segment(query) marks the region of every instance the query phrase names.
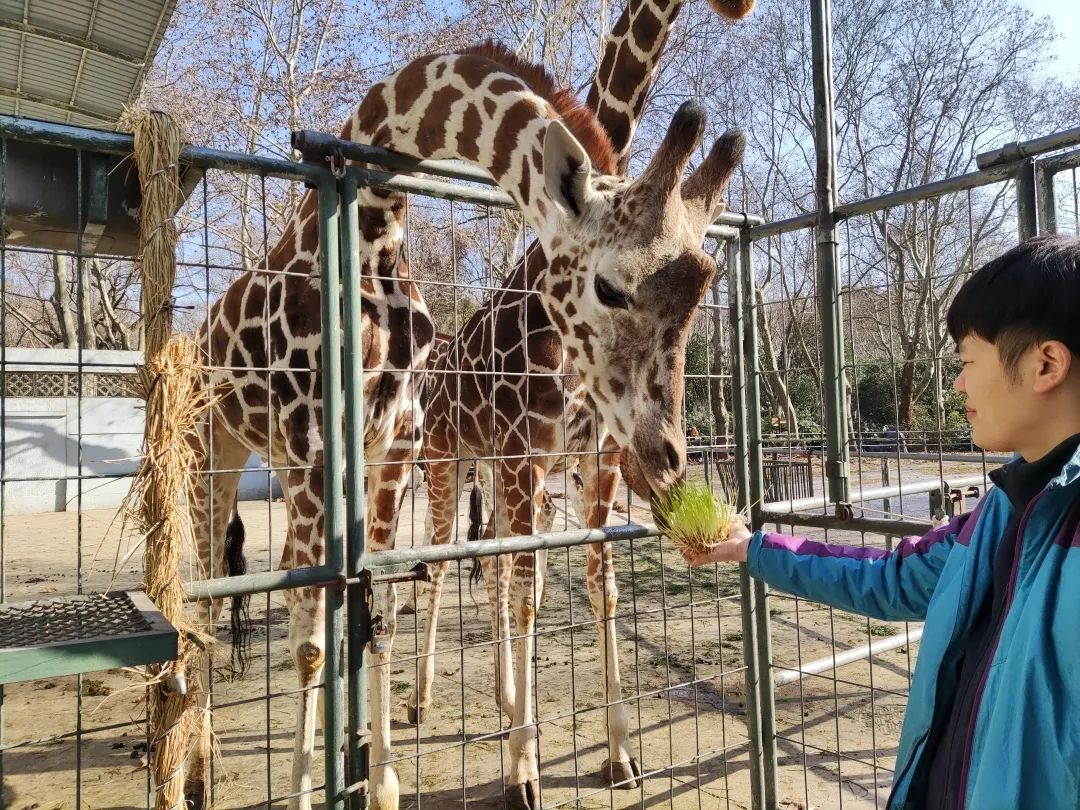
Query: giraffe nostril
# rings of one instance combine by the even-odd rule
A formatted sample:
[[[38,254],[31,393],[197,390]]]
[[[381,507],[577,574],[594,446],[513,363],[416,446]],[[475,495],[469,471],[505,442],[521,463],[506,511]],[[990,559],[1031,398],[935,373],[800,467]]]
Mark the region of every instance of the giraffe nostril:
[[[673,471],[678,472],[681,468],[681,455],[670,440],[665,443],[665,448],[670,469]]]

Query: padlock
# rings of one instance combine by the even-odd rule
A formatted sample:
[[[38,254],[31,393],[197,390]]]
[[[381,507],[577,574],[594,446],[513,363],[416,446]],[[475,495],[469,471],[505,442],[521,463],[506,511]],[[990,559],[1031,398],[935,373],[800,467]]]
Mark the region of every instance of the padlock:
[[[390,640],[387,626],[381,614],[373,617],[371,623],[370,643],[372,654],[379,655],[390,653]]]

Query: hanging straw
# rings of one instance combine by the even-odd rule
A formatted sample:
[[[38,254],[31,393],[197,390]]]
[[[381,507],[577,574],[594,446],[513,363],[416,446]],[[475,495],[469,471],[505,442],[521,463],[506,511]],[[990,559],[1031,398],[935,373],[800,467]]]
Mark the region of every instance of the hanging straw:
[[[180,810],[183,806],[183,766],[195,713],[194,695],[198,690],[198,646],[191,640],[200,637],[185,612],[180,563],[193,541],[189,511],[180,503],[187,495],[193,452],[188,440],[208,405],[192,340],[182,336],[172,340],[172,292],[176,274],[177,231],[172,217],[182,201],[178,162],[183,136],[174,121],[164,113],[144,110],[126,110],[123,125],[134,134],[134,159],[141,181],[140,232],[144,366],[139,369],[139,393],[146,401],[143,456],[124,507],[145,542],[145,581],[147,595],[179,633],[179,654],[177,660],[148,668],[149,761],[154,783],[154,810]]]

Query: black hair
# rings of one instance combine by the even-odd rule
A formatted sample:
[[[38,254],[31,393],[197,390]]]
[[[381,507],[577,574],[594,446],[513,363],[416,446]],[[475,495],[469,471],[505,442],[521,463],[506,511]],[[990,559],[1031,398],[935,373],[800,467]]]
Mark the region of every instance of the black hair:
[[[1051,340],[1062,342],[1074,355],[1080,355],[1080,239],[1055,236],[1040,236],[1026,241],[980,267],[961,287],[948,310],[947,325],[950,335],[958,345],[963,338],[974,335],[994,344],[1006,370],[1013,374],[1021,356],[1034,345]]]

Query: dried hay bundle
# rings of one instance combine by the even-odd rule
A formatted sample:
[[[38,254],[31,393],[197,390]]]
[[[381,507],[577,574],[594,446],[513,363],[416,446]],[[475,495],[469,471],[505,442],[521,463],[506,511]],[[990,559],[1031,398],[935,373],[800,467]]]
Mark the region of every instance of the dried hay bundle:
[[[198,679],[196,629],[184,611],[184,591],[180,573],[180,561],[192,545],[192,528],[188,511],[181,501],[188,494],[189,472],[194,452],[188,440],[209,403],[201,386],[202,376],[192,340],[182,337],[171,340],[177,232],[172,216],[181,202],[178,161],[183,138],[177,125],[166,114],[142,110],[126,111],[124,123],[134,134],[134,158],[139,171],[142,196],[140,211],[141,273],[145,363],[139,372],[140,393],[146,400],[143,457],[124,507],[145,542],[145,580],[147,594],[180,634],[178,660],[150,668],[148,693],[149,755],[155,789],[155,810],[173,810],[183,806],[183,767],[195,712],[193,689]]]
[[[681,484],[675,487],[658,511],[658,528],[672,540],[676,547],[698,553],[726,539],[733,526],[746,523],[745,517],[733,506],[725,502],[714,494],[708,485]]]

